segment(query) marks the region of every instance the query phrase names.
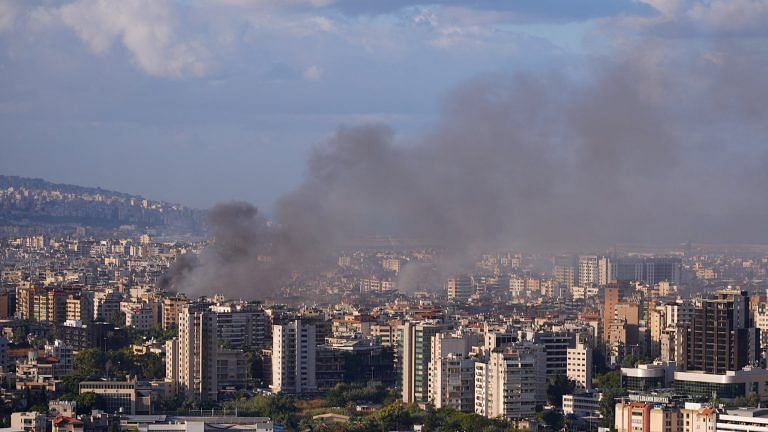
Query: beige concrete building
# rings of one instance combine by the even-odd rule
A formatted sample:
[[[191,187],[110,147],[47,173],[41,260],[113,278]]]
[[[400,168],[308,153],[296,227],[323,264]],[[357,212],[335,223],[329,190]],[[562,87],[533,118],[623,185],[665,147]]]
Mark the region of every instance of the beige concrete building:
[[[519,343],[508,347],[500,352],[491,352],[487,360],[475,362],[475,413],[490,418],[500,417],[513,418],[527,418],[535,415],[536,406],[544,403],[546,398],[544,384],[546,380],[545,357],[542,347],[529,343]]]
[[[567,349],[567,359],[566,374],[568,379],[574,381],[577,389],[587,391],[592,388],[592,368],[593,364],[592,355],[592,348],[588,345],[578,341],[575,347]]]
[[[438,333],[431,338],[431,357],[428,367],[429,372],[428,385],[428,401],[436,408],[449,407],[460,411],[469,412],[474,412],[474,359],[467,358],[473,346],[479,344],[479,334],[464,332],[455,332],[453,333]]]
[[[269,388],[275,393],[284,393],[298,395],[317,392],[316,360],[317,352],[316,328],[314,324],[301,320],[296,320],[283,325],[273,325],[272,332],[273,337],[272,356],[272,383]]]
[[[162,306],[162,326],[164,330],[171,328],[179,328],[179,316],[184,306],[189,302],[187,298],[183,296],[178,296],[176,297],[170,297],[163,299]]]

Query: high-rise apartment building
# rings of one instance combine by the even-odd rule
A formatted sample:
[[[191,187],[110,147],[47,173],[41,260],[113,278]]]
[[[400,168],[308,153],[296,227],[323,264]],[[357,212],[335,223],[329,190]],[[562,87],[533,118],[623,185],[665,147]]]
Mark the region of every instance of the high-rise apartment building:
[[[93,321],[93,293],[89,291],[84,291],[78,294],[69,296],[66,301],[66,320],[78,321],[86,324]]]
[[[280,325],[272,325],[272,383],[269,388],[275,393],[284,393],[298,395],[317,392],[318,388],[316,372],[317,343],[315,324],[299,319]]]
[[[120,303],[122,299],[121,293],[111,289],[106,289],[104,290],[94,292],[93,301],[94,312],[93,317],[95,321],[109,321],[120,315]]]
[[[681,270],[682,264],[680,258],[652,257],[626,257],[622,258],[618,258],[613,268],[615,279],[621,281],[637,281],[652,285],[665,281],[675,285],[680,283]]]
[[[402,372],[402,401],[409,404],[428,402],[429,363],[431,359],[431,338],[442,330],[442,326],[436,322],[429,321],[418,323],[407,322],[403,324],[400,350],[400,356]]]
[[[490,353],[487,360],[475,363],[475,413],[490,418],[500,417],[513,418],[525,418],[535,415],[537,405],[545,403],[545,387],[546,373],[544,365],[544,353],[541,347],[528,342],[510,345],[502,351]]]
[[[566,375],[567,367],[567,355],[568,349],[575,346],[576,338],[576,333],[565,331],[541,331],[533,334],[532,341],[543,348],[544,354],[546,374],[548,378],[554,378],[559,375]]]
[[[578,262],[576,257],[568,255],[569,256],[556,256],[554,260],[554,267],[553,271],[556,284],[569,290],[577,283],[578,269]]]
[[[568,379],[576,383],[576,388],[580,390],[587,391],[591,390],[592,386],[592,367],[593,369],[592,348],[588,345],[579,340],[573,348],[567,348],[567,365],[566,374]]]
[[[171,328],[178,328],[179,322],[179,316],[183,308],[189,301],[185,296],[176,296],[174,297],[168,297],[163,299],[162,304],[162,326],[164,330]]]
[[[462,332],[450,333],[443,332],[435,335],[431,338],[431,358],[429,364],[428,393],[428,400],[436,408],[447,407],[466,412],[474,412],[474,360],[468,357],[472,347],[479,343],[479,335],[475,333]]]
[[[657,306],[652,308],[648,311],[649,331],[650,335],[649,346],[649,354],[651,358],[656,358],[660,356],[661,352],[661,343],[664,332],[667,328],[666,321],[666,308],[662,306]]]
[[[612,261],[607,257],[600,257],[598,260],[598,278],[597,283],[599,286],[603,286],[609,283],[613,282]]]
[[[220,341],[227,347],[237,349],[249,349],[264,346],[268,333],[268,320],[264,311],[259,305],[242,302],[216,305],[210,308],[217,316],[217,334]]]
[[[447,285],[447,291],[449,299],[457,301],[466,301],[471,297],[474,292],[473,287],[472,278],[467,275],[456,275],[449,278]]]
[[[586,287],[598,284],[600,280],[598,262],[598,257],[593,255],[583,255],[578,257],[578,271],[577,278],[579,287]]]
[[[217,358],[218,342],[217,337],[216,314],[209,310],[208,304],[191,304],[183,307],[179,320],[178,353],[178,392],[206,400],[216,400],[218,393],[217,370]]]
[[[716,374],[723,374],[727,371],[736,371],[759,360],[759,330],[753,326],[750,318],[748,293],[744,291],[723,290],[718,292],[713,298],[703,300],[694,310],[690,325],[685,327],[687,333],[685,358],[678,359],[679,364],[687,370]]]
[[[603,329],[602,338],[603,342],[608,342],[609,328],[611,322],[614,318],[615,314],[615,305],[623,298],[625,289],[624,284],[616,283],[607,284],[603,289]]]

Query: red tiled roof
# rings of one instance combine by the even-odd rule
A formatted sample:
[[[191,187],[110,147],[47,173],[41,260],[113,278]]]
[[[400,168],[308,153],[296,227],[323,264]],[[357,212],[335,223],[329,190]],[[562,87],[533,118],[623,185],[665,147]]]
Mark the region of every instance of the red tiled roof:
[[[83,422],[80,420],[75,418],[59,415],[61,416],[57,416],[53,421],[54,426],[60,426],[66,424],[71,424],[75,426],[83,426]]]

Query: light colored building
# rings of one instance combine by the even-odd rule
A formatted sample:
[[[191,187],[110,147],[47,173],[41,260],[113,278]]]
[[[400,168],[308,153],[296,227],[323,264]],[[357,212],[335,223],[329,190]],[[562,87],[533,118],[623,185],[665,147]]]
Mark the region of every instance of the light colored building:
[[[46,432],[47,426],[47,416],[38,412],[15,412],[11,414],[11,429],[27,432]]]
[[[649,353],[650,357],[654,359],[661,356],[661,343],[664,331],[667,327],[666,322],[666,308],[662,306],[652,308],[649,312],[649,322],[650,340]]]
[[[741,396],[746,396],[750,393],[755,393],[759,400],[763,402],[768,401],[768,369],[747,367],[738,371],[727,371],[723,374],[715,374],[693,371],[680,371],[674,372],[674,388],[681,394],[687,394],[694,397],[702,397],[709,398],[715,395],[718,399],[731,400]]]
[[[581,287],[586,287],[598,284],[600,279],[599,276],[598,257],[593,255],[583,255],[578,257],[578,285]]]
[[[716,427],[716,432],[765,432],[768,428],[768,408],[742,408],[740,409],[731,409],[724,413],[717,414]]]
[[[48,402],[49,411],[49,415],[54,416],[62,415],[63,416],[74,417],[76,414],[76,407],[77,405],[75,401],[57,400],[53,400]]]
[[[74,418],[70,416],[58,415],[60,416],[55,417],[51,422],[52,427],[51,432],[84,432],[84,422],[78,418]]]
[[[718,412],[713,408],[706,404],[686,402],[680,410],[681,414],[681,432],[716,432],[716,427]]]
[[[151,414],[151,388],[148,383],[143,383],[134,379],[127,381],[84,381],[79,384],[79,391],[81,394],[90,392],[101,396],[105,407],[105,411],[114,414],[118,413],[133,414]]]
[[[125,327],[132,328],[143,331],[146,331],[159,324],[158,307],[154,302],[128,303],[124,301],[121,305],[121,311],[125,317]]]
[[[694,312],[694,306],[692,302],[688,301],[680,301],[673,303],[669,303],[665,305],[665,316],[667,327],[673,327],[679,324],[691,323]]]
[[[162,302],[162,326],[164,330],[171,328],[178,328],[179,324],[179,316],[184,306],[189,302],[187,298],[183,296],[172,297],[164,298]]]
[[[178,387],[180,380],[180,375],[179,368],[181,363],[179,356],[179,338],[175,338],[165,342],[165,380],[168,392],[174,396],[180,394]]]
[[[93,321],[93,300],[91,292],[83,292],[77,296],[70,296],[66,301],[66,319],[68,320],[79,321],[87,324]]]
[[[397,330],[391,325],[387,323],[385,324],[371,323],[370,328],[370,333],[371,337],[375,338],[383,346],[393,346],[395,343],[395,334],[397,334]]]
[[[546,374],[544,353],[541,346],[527,342],[510,345],[501,352],[491,352],[487,360],[475,362],[475,413],[490,418],[500,417],[513,418],[528,418],[535,415],[537,405],[542,405],[545,401]]]
[[[599,404],[603,395],[602,393],[590,392],[563,395],[563,413],[566,415],[574,415],[580,417],[596,417],[600,416]]]
[[[120,293],[108,288],[107,290],[99,291],[94,292],[93,305],[94,309],[93,318],[96,321],[108,321],[119,315],[120,311],[120,304],[122,297]]]
[[[45,349],[46,354],[58,359],[58,374],[61,376],[71,375],[74,371],[74,356],[73,349],[60,340],[55,340],[53,344],[46,344]]]
[[[178,382],[177,389],[178,393],[209,400],[216,400],[218,393],[217,368],[217,356],[218,348],[216,314],[210,311],[205,304],[186,305],[180,314],[178,344]]]
[[[436,408],[449,407],[460,411],[469,412],[474,412],[474,360],[467,357],[473,346],[477,344],[479,338],[477,334],[465,332],[456,332],[454,333],[438,333],[431,338],[431,350],[429,366],[428,391],[428,401]]]
[[[400,271],[401,266],[401,262],[400,259],[394,258],[387,258],[382,261],[382,266],[384,269],[392,271],[396,273]]]
[[[224,430],[243,432],[271,432],[275,430],[271,419],[264,417],[242,417],[220,416],[209,417],[185,416],[126,416],[121,422],[121,430],[134,430],[140,432],[218,432]]]
[[[578,342],[575,347],[567,349],[567,363],[566,374],[568,379],[574,381],[577,389],[587,391],[592,388],[592,371],[593,367],[592,348],[588,345],[582,342]]]
[[[577,284],[578,268],[578,259],[574,256],[567,255],[569,256],[556,256],[554,260],[554,266],[553,271],[556,285],[561,286],[570,291],[573,286]]]
[[[275,393],[285,393],[298,395],[317,392],[316,360],[317,352],[317,330],[314,324],[301,320],[295,320],[287,324],[281,325],[272,325],[272,383],[269,388]]]
[[[614,425],[616,432],[678,432],[680,425],[680,412],[678,408],[672,404],[632,401],[621,401],[616,404],[615,411]]]
[[[447,284],[447,291],[449,299],[457,301],[467,301],[474,293],[472,281],[471,277],[467,275],[459,275],[449,278]]]
[[[662,388],[668,388],[672,381],[675,368],[674,363],[668,364],[654,363],[656,364],[640,364],[635,367],[621,367],[622,387],[632,391],[644,392]]]
[[[598,279],[597,283],[599,286],[603,286],[609,283],[613,282],[612,271],[612,263],[608,257],[600,257],[598,260]]]
[[[221,343],[231,349],[253,349],[264,346],[269,333],[267,326],[268,319],[263,309],[258,305],[245,302],[233,302],[225,304],[218,304],[210,308],[217,316],[217,335]]]

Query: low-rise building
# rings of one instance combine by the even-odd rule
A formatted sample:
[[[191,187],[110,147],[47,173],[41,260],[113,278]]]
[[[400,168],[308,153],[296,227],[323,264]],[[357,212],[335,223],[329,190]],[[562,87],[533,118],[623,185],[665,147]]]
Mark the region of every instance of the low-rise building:
[[[138,381],[134,379],[127,381],[84,381],[80,383],[79,388],[80,393],[91,392],[101,396],[104,402],[106,412],[110,413],[139,414],[151,414],[151,386],[147,383]]]

